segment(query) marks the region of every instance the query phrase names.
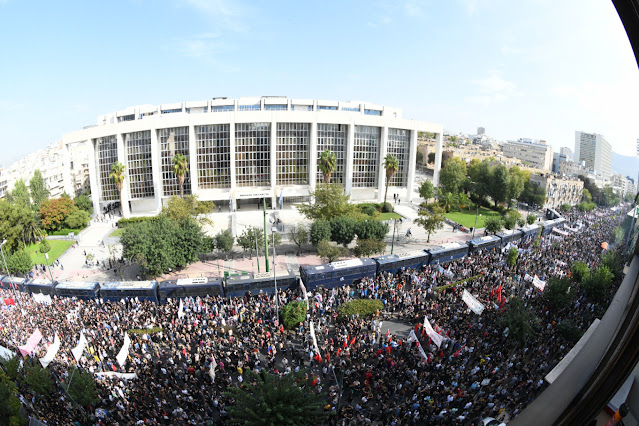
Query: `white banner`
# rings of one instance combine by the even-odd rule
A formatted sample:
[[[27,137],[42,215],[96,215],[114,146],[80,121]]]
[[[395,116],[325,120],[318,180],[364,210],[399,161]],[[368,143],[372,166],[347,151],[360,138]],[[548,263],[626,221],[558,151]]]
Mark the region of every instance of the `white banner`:
[[[52,302],[52,300],[50,296],[39,293],[33,293],[32,296],[35,301],[39,303],[48,304],[50,305]]]
[[[77,362],[79,362],[79,360],[82,355],[87,342],[83,332],[81,332],[80,338],[77,346],[71,350],[72,353]]]
[[[123,369],[126,364],[126,359],[128,355],[131,341],[129,336],[127,332],[125,332],[125,336],[123,345],[121,349],[116,357],[116,359],[118,363]]]
[[[57,333],[55,332],[54,343],[49,346],[45,355],[43,358],[39,358],[43,368],[47,368],[48,365],[52,362],[56,355],[59,350],[61,343]]]
[[[422,357],[426,360],[428,359],[427,355],[424,350],[421,344],[418,344],[418,348]]]
[[[410,344],[414,341],[417,341],[418,339],[416,335],[415,334],[414,330],[411,330],[411,331],[407,340],[407,344],[411,345]]]
[[[558,228],[553,228],[552,231],[557,233],[563,236],[568,236],[569,234],[569,233]]]
[[[126,380],[134,379],[138,376],[134,373],[129,373],[107,372],[96,372],[95,375],[99,377],[117,377]]]
[[[216,375],[215,376],[215,371],[217,364],[214,357],[212,357],[212,361],[210,364],[209,374],[211,378],[212,381],[215,381]]]
[[[542,291],[544,291],[546,284],[546,282],[539,279],[537,275],[535,275],[533,279],[533,285],[537,288]]]
[[[465,289],[462,295],[462,299],[468,306],[472,311],[478,315],[481,315],[485,307],[482,303],[478,301],[475,297],[466,290]]]
[[[319,351],[316,338],[313,321],[311,321],[310,324],[310,331],[314,347],[316,355],[320,355],[321,356]]]
[[[428,335],[437,346],[439,348],[441,345],[443,341],[443,336],[435,332],[427,318],[426,316],[424,319],[424,326]]]
[[[184,313],[184,308],[183,301],[184,300],[180,299],[179,307],[177,315],[179,319],[183,318],[185,314]]]

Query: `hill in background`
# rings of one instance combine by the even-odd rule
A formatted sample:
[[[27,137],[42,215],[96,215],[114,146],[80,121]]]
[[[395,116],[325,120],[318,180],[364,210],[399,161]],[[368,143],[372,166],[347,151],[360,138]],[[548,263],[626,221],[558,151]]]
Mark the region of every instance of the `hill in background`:
[[[612,169],[613,173],[619,173],[625,176],[632,178],[636,182],[639,169],[639,157],[635,156],[626,156],[618,154],[613,151],[612,158]]]

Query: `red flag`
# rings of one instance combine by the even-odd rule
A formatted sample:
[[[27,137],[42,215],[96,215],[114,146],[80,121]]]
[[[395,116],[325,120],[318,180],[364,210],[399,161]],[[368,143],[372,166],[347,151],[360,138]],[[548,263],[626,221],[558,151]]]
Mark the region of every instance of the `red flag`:
[[[387,329],[386,337],[387,336],[389,335],[389,329]]]
[[[498,293],[498,301],[501,302],[502,300],[502,288],[501,284],[500,284],[497,291]]]
[[[4,303],[7,305],[15,305],[15,303],[14,299],[10,298],[6,298],[8,299],[4,299]]]
[[[456,357],[460,355],[461,354],[461,350],[465,347],[463,346],[453,354],[453,357]]]
[[[387,346],[386,348],[386,352],[390,354],[392,349],[391,346]]]
[[[351,339],[350,343],[351,347],[355,342],[356,340],[356,337],[353,337],[353,339]]]
[[[504,307],[506,299],[504,298],[503,297],[501,304],[501,309],[504,310]]]
[[[495,291],[494,287],[495,286],[491,287],[491,292],[490,296],[491,298],[494,297]]]
[[[342,350],[340,347],[337,351],[336,357],[337,356],[338,358]]]
[[[328,351],[325,356],[327,362],[330,362],[330,354]]]
[[[348,344],[348,342],[346,339],[343,345],[343,348],[346,348]]]

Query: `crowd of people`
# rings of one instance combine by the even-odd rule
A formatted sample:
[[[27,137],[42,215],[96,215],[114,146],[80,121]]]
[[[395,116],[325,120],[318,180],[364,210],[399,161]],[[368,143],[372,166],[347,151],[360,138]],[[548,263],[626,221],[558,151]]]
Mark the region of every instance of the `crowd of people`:
[[[551,276],[569,274],[571,265],[579,259],[594,268],[600,262],[601,242],[607,241],[619,219],[602,210],[591,213],[573,213],[565,216],[570,223],[582,223],[580,233],[519,241],[519,257],[513,268],[506,263],[506,254],[497,249],[475,253],[446,264],[378,276],[334,290],[320,289],[309,294],[308,320],[294,330],[287,330],[275,319],[275,297],[248,294],[240,298],[207,297],[183,300],[183,310],[174,299],[163,305],[133,300],[115,303],[54,297],[50,305],[37,303],[27,294],[1,291],[0,297],[13,297],[17,303],[0,309],[0,344],[12,350],[23,344],[36,328],[45,336],[33,356],[42,357],[57,332],[62,346],[50,367],[57,379],[68,384],[68,367],[76,362],[71,352],[83,331],[88,343],[77,364],[96,375],[98,399],[89,412],[109,413],[86,424],[224,424],[234,403],[224,393],[230,387],[241,386],[247,369],[283,375],[310,368],[316,387],[326,392],[326,410],[336,413],[326,421],[332,424],[435,424],[458,425],[473,424],[482,416],[516,415],[545,388],[544,377],[572,347],[556,330],[559,322],[568,318],[585,331],[595,316],[595,307],[580,292],[570,308],[551,316],[541,293],[525,278],[528,273],[546,281]],[[68,424],[85,416],[61,389],[48,399],[39,398],[23,388],[20,397],[33,415],[48,424]],[[510,298],[517,296],[534,308],[540,321],[539,332],[522,346],[512,338],[501,321]],[[352,317],[338,322],[337,309],[341,304],[357,298],[380,299],[385,307],[375,318]],[[460,297],[465,288],[487,307],[480,316],[472,312]],[[422,332],[425,317],[445,339],[439,347]],[[131,345],[124,369],[116,359],[128,329]],[[279,303],[303,299],[301,290],[280,290]],[[389,321],[404,323],[405,334],[395,335],[383,324]],[[422,356],[415,343],[407,340],[408,329],[415,331],[426,355]],[[308,331],[313,320],[319,354]],[[439,289],[443,285],[473,277],[462,285]],[[211,363],[215,363],[215,378],[210,377]]]

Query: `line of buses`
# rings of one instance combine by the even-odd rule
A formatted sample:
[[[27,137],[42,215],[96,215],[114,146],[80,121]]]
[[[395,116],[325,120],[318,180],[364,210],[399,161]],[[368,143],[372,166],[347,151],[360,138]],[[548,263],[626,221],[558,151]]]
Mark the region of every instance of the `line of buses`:
[[[439,247],[368,258],[363,258],[341,261],[315,266],[302,266],[299,270],[299,277],[292,271],[273,273],[249,273],[221,278],[217,276],[160,281],[86,282],[66,281],[53,281],[42,279],[29,279],[6,276],[0,278],[0,288],[11,289],[31,294],[36,293],[61,297],[74,297],[86,300],[100,298],[106,301],[119,301],[126,298],[136,298],[162,304],[169,298],[176,298],[206,296],[241,297],[250,292],[253,296],[260,293],[275,294],[275,280],[279,289],[297,289],[300,278],[308,290],[313,290],[318,287],[332,288],[357,283],[363,278],[376,276],[381,273],[396,273],[403,268],[418,268],[428,265],[439,265],[480,251],[504,247],[509,243],[516,243],[539,234],[548,236],[555,228],[558,233],[566,234],[561,228],[567,224],[562,217],[537,224],[529,225],[516,230],[508,230],[495,235],[476,238],[467,242],[449,243]]]

